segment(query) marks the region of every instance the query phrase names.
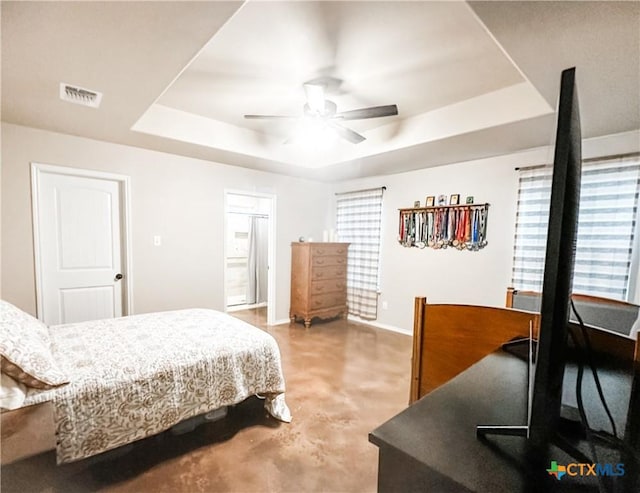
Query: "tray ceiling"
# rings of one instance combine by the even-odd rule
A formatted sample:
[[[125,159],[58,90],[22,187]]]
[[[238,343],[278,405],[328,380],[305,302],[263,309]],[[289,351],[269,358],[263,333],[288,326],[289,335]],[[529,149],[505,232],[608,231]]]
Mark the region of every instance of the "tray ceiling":
[[[635,2],[260,2],[2,2],[2,121],[262,170],[326,180],[390,173],[500,154],[548,144],[552,133],[560,70],[576,65],[585,137],[590,137],[640,128],[640,30],[640,5]],[[302,83],[318,77],[331,81],[327,96],[343,111],[368,106],[398,104],[398,116],[343,123],[368,138],[358,145],[338,140],[310,145],[284,144],[296,123],[244,120],[244,113],[301,115],[305,97]],[[61,81],[104,93],[99,110],[63,103],[56,95]]]

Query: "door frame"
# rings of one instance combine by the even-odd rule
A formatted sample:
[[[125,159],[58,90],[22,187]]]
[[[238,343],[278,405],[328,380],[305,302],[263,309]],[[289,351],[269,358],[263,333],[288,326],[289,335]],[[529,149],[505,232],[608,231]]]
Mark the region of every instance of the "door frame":
[[[120,230],[122,271],[124,275],[122,307],[122,316],[134,314],[133,303],[133,278],[131,236],[131,209],[130,176],[87,169],[31,162],[31,181],[32,215],[36,298],[36,308],[37,318],[43,320],[42,267],[40,247],[39,214],[40,206],[39,202],[40,178],[43,173],[63,175],[106,180],[118,182],[120,195]]]
[[[228,211],[228,195],[240,195],[252,197],[270,199],[270,208],[268,214],[268,247],[267,258],[268,266],[267,289],[267,325],[276,325],[276,280],[275,276],[276,272],[276,202],[277,198],[276,194],[254,192],[250,191],[235,189],[224,189],[224,224],[223,267],[223,297],[224,311],[228,313],[227,302],[227,286],[226,282],[227,256],[227,230],[228,226],[227,221]]]

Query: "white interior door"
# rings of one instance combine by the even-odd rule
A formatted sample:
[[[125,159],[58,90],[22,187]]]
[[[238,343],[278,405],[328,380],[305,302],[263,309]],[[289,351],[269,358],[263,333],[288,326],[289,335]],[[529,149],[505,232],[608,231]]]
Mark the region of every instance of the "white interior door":
[[[38,204],[37,211],[38,237],[36,246],[39,250],[40,268],[40,318],[47,324],[69,323],[122,316],[123,312],[123,269],[121,241],[121,183],[116,180],[56,173],[40,170],[37,184]]]

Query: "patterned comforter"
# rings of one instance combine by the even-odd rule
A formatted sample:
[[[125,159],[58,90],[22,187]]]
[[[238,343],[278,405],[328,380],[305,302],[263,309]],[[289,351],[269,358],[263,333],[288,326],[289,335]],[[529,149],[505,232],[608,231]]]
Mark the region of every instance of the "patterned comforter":
[[[31,390],[25,405],[51,400],[54,404],[57,439],[57,460],[59,464],[82,459],[163,431],[183,420],[223,406],[235,404],[254,394],[265,396],[265,408],[277,419],[288,422],[291,417],[284,399],[285,384],[282,372],[278,345],[271,335],[246,323],[219,312],[201,309],[155,313],[51,327],[52,353],[71,381],[67,385],[48,391]]]

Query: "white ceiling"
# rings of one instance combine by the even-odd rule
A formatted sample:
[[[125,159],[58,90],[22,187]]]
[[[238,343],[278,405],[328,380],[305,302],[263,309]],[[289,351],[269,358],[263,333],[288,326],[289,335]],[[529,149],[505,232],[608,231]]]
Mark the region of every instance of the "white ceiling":
[[[511,152],[548,144],[553,134],[555,107],[561,69],[576,65],[584,136],[591,137],[640,128],[640,4],[636,2],[379,2],[2,2],[2,121],[264,170],[326,180],[392,173]],[[338,81],[327,93],[342,111],[369,106],[398,104],[398,116],[343,123],[368,138],[357,146],[340,140],[315,148],[283,144],[295,124],[243,119],[246,113],[300,115],[305,101],[303,82],[322,76]],[[65,103],[57,99],[60,81],[104,92],[103,102],[98,110]]]

